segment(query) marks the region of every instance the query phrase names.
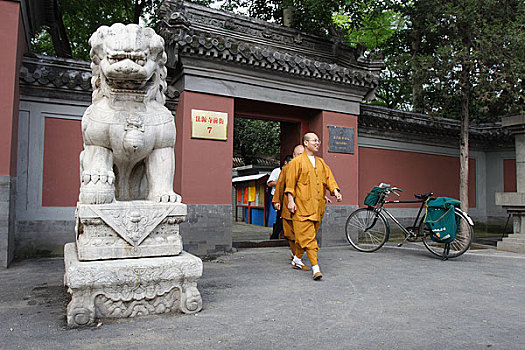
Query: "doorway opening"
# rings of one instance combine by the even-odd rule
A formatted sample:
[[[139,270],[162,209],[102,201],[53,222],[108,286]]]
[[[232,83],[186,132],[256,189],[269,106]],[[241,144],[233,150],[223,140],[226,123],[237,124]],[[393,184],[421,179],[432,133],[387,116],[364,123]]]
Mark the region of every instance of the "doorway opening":
[[[312,111],[300,108],[258,101],[236,99],[235,103],[232,178],[232,210],[233,216],[232,247],[254,247],[287,246],[287,242],[281,232],[273,233],[273,226],[277,219],[277,213],[271,204],[273,195],[272,190],[267,184],[271,174],[276,168],[280,168],[286,156],[291,154],[294,148],[300,141],[302,134],[308,128],[308,124]]]
[[[237,248],[242,247],[271,246],[282,244],[276,240],[270,240],[276,220],[276,212],[271,204],[272,196],[272,188],[267,185],[269,177],[273,170],[280,167],[280,122],[270,120],[236,117],[234,121],[234,154],[232,168],[232,206],[233,211],[232,240],[232,245]]]

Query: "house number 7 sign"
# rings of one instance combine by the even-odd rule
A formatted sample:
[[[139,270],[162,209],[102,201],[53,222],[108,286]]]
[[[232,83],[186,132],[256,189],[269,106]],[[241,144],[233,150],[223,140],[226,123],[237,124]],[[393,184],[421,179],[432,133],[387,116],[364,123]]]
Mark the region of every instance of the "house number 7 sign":
[[[228,113],[192,109],[191,114],[192,138],[210,139],[217,140],[227,140],[227,133]]]

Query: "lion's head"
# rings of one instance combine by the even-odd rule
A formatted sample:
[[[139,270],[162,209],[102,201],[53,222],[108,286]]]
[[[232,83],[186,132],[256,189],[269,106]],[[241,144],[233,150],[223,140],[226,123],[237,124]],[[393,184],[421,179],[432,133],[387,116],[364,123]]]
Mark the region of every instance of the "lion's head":
[[[89,40],[91,47],[90,55],[92,60],[92,71],[93,103],[103,97],[117,96],[123,94],[132,95],[145,101],[155,100],[164,105],[165,99],[164,92],[166,88],[166,71],[165,64],[167,56],[164,50],[164,40],[150,28],[143,28],[135,24],[125,25],[117,22],[110,27],[102,26],[93,34]]]

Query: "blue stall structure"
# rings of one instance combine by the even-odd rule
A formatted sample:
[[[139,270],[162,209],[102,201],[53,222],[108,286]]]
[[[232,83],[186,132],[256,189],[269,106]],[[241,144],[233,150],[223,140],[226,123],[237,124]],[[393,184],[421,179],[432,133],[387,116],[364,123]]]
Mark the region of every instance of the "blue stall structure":
[[[257,174],[253,175],[241,176],[232,179],[232,183],[234,187],[235,221],[244,221],[245,223],[262,226],[269,226],[273,225],[274,220],[268,220],[268,213],[274,208],[271,208],[271,200],[269,200],[268,188],[266,182],[269,176],[268,174]]]

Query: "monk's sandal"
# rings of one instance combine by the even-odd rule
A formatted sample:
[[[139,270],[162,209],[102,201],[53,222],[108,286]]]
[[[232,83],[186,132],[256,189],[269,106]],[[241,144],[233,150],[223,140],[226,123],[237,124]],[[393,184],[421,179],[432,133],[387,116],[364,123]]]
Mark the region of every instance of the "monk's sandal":
[[[298,263],[294,261],[292,261],[291,264],[294,269],[302,270],[304,271],[308,271],[312,269],[310,267],[305,265],[301,263]]]
[[[312,267],[313,271],[313,279],[317,281],[321,279],[322,278],[322,274],[320,270],[319,265],[315,265]]]

